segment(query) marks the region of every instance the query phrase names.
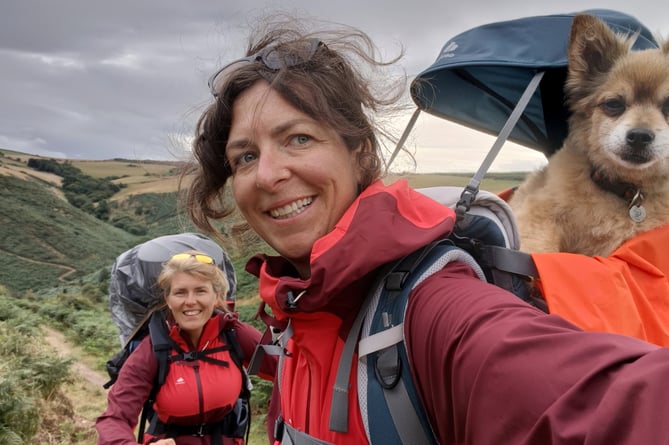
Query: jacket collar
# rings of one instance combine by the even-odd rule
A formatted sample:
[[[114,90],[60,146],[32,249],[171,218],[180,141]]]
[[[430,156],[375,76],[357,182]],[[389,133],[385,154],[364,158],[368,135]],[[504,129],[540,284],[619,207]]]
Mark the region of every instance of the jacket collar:
[[[453,228],[454,214],[451,209],[411,189],[404,179],[388,186],[378,181],[363,191],[350,206],[332,231],[315,242],[311,257],[311,276],[307,279],[299,279],[292,266],[283,258],[259,255],[249,261],[246,270],[260,278],[260,297],[270,306],[276,318],[283,319],[302,313],[329,311],[341,315],[356,309],[374,277],[373,273],[381,266],[399,258],[436,239],[446,236]]]

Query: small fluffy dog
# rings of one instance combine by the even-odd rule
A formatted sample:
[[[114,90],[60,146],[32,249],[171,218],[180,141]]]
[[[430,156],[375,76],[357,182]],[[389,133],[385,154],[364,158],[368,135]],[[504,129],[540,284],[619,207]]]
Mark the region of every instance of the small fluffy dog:
[[[569,252],[589,255],[607,256],[629,238],[669,222],[669,40],[659,49],[631,51],[634,36],[627,38],[616,35],[604,22],[590,15],[580,14],[573,19],[568,52],[568,77],[565,88],[567,103],[570,109],[569,133],[561,149],[551,156],[546,167],[529,175],[515,192],[510,204],[517,219],[521,242],[521,250],[528,252]]]

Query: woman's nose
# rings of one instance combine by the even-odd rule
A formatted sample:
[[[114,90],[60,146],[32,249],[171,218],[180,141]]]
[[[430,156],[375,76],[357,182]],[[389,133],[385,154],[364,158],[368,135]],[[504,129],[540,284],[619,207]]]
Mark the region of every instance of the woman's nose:
[[[289,162],[289,157],[279,149],[270,148],[261,152],[258,161],[256,173],[256,187],[270,192],[275,191],[278,186],[286,179],[290,176]]]
[[[196,296],[194,292],[189,292],[186,294],[185,303],[186,304],[194,304],[196,301]]]

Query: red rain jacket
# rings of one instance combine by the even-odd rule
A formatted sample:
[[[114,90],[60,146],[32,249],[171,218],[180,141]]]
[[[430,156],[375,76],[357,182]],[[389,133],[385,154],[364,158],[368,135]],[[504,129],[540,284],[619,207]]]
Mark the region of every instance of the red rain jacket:
[[[161,419],[182,424],[212,422],[221,419],[240,395],[242,378],[238,368],[229,358],[226,350],[222,358],[231,363],[228,368],[200,361],[198,370],[191,366],[195,363],[177,362],[171,365],[164,384],[160,388],[154,406]],[[158,367],[149,337],[147,335],[129,357],[121,369],[118,379],[109,391],[107,410],[97,419],[96,426],[100,445],[137,445],[134,429],[143,405],[153,386]],[[255,328],[236,319],[225,320],[231,316],[215,315],[206,324],[200,339],[199,350],[209,341],[208,349],[221,341],[218,335],[223,324],[229,323],[229,327],[235,329],[236,336],[244,355],[243,362],[247,363],[262,335]],[[210,437],[180,436],[177,440],[177,445],[205,445],[210,443]],[[177,326],[170,330],[170,336],[187,352],[192,349],[180,334]],[[270,359],[262,370],[265,378],[270,378],[276,364],[275,359]],[[238,439],[224,438],[224,444],[236,444],[244,442]],[[145,444],[152,440],[151,435],[145,434]]]
[[[546,315],[506,291],[478,280],[469,268],[455,262],[423,282],[412,293],[405,319],[405,334],[414,380],[440,444],[623,444],[664,443],[669,441],[669,423],[663,421],[669,413],[665,380],[669,372],[669,351],[627,336],[584,332],[556,315]],[[368,292],[376,268],[450,232],[453,222],[452,211],[409,188],[404,180],[389,186],[377,182],[364,191],[345,213],[333,231],[317,241],[311,254],[311,278],[301,280],[287,261],[279,257],[257,256],[248,263],[247,269],[260,277],[260,295],[280,320],[292,319],[294,334],[287,347],[280,387],[280,400],[283,419],[292,426],[319,439],[338,444],[367,444],[358,400],[354,371],[349,392],[349,433],[334,433],[328,427],[332,389],[343,342],[364,296]],[[294,310],[286,305],[287,297],[304,292]]]

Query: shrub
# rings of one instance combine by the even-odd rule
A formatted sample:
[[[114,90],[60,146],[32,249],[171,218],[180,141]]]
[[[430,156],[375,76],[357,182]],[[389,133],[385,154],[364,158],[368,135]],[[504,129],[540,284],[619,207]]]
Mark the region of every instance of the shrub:
[[[31,439],[37,432],[41,421],[39,401],[48,399],[68,379],[70,364],[68,360],[64,360],[47,351],[45,346],[38,341],[39,337],[33,334],[25,335],[25,329],[20,328],[32,315],[15,307],[14,312],[17,317],[7,320],[0,321],[0,355],[4,358],[0,363],[0,433],[0,444],[15,444],[32,443]],[[5,308],[12,302],[6,295],[0,294],[0,306]]]
[[[39,410],[35,403],[34,398],[30,397],[26,390],[16,378],[9,374],[5,377],[5,370],[0,375],[0,393],[4,395],[0,399],[0,443],[7,444],[22,444],[36,434],[39,425]]]

